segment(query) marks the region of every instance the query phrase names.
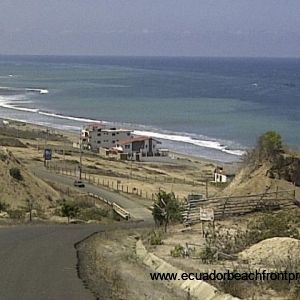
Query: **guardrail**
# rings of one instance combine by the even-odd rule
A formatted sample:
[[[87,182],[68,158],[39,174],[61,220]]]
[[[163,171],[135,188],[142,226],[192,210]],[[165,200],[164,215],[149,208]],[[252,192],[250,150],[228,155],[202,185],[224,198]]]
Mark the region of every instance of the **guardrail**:
[[[88,195],[92,197],[102,201],[112,207],[112,208],[117,214],[123,218],[123,219],[128,220],[130,219],[130,213],[119,205],[114,202],[110,202],[110,201],[96,194],[92,193],[88,193]]]

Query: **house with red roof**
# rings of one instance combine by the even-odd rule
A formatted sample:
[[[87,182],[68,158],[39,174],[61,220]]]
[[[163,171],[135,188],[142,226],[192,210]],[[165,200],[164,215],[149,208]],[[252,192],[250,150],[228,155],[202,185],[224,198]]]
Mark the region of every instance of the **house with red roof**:
[[[123,153],[126,153],[130,155],[134,155],[139,154],[143,156],[154,156],[159,154],[158,147],[158,145],[162,143],[161,142],[151,137],[143,136],[136,136],[128,139],[119,143],[117,145],[123,149]]]

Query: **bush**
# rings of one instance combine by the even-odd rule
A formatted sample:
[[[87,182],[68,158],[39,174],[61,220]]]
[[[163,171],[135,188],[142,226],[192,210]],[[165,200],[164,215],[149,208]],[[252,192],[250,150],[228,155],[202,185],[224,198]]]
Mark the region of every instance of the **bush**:
[[[151,245],[161,245],[163,244],[162,237],[162,232],[160,231],[153,231],[149,234],[148,241],[150,244]]]
[[[246,248],[263,240],[275,237],[288,237],[300,239],[300,235],[298,230],[300,219],[300,212],[296,212],[288,213],[283,211],[277,214],[272,214],[270,213],[256,218],[248,223],[246,231],[238,230],[233,233],[230,229],[225,230],[217,229],[214,233],[212,228],[209,227],[205,235],[206,245],[206,249],[199,256],[205,260],[210,261],[216,252],[216,251],[227,254],[232,255],[244,250]]]
[[[109,211],[108,209],[104,209],[98,208],[92,207],[94,208],[87,208],[83,210],[80,211],[79,216],[82,219],[86,221],[90,220],[94,220],[101,221],[103,217],[108,217],[109,215]]]
[[[171,250],[170,253],[172,257],[183,257],[184,255],[184,247],[182,245],[178,244],[179,245],[175,245],[174,249]]]
[[[20,209],[16,209],[14,210],[8,210],[8,215],[9,213],[10,218],[19,220],[23,220],[25,217],[26,212],[24,210]]]
[[[10,205],[4,202],[1,202],[0,200],[0,211],[7,211],[9,209]]]
[[[73,203],[68,203],[64,202],[61,208],[61,212],[63,217],[67,217],[68,219],[68,224],[70,220],[70,218],[73,218],[78,215],[79,211],[79,210],[78,206]]]
[[[160,226],[164,225],[165,231],[167,230],[167,226],[168,226],[170,222],[181,222],[182,220],[182,212],[183,208],[179,201],[176,198],[174,193],[166,193],[165,191],[161,191],[157,194],[156,195],[156,199],[152,213],[154,220],[156,225]]]
[[[19,181],[23,180],[23,177],[19,168],[15,167],[14,167],[9,170],[10,176]]]

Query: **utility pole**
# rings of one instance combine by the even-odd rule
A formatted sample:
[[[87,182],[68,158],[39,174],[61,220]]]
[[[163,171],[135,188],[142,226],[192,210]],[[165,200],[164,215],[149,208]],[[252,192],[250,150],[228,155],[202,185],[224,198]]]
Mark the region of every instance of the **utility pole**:
[[[82,132],[80,128],[80,156],[79,171],[79,180],[83,179],[82,178]]]
[[[46,165],[46,155],[45,157],[46,152],[45,151],[46,151],[48,136],[48,128],[47,126],[45,135],[44,139],[44,165],[46,168],[47,163]]]

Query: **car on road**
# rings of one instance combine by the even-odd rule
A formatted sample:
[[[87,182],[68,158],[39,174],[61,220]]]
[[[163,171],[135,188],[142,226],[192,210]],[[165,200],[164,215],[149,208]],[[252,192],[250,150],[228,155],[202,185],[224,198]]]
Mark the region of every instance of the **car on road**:
[[[75,180],[74,183],[75,188],[76,187],[80,187],[81,188],[85,187],[85,184],[80,180]]]

